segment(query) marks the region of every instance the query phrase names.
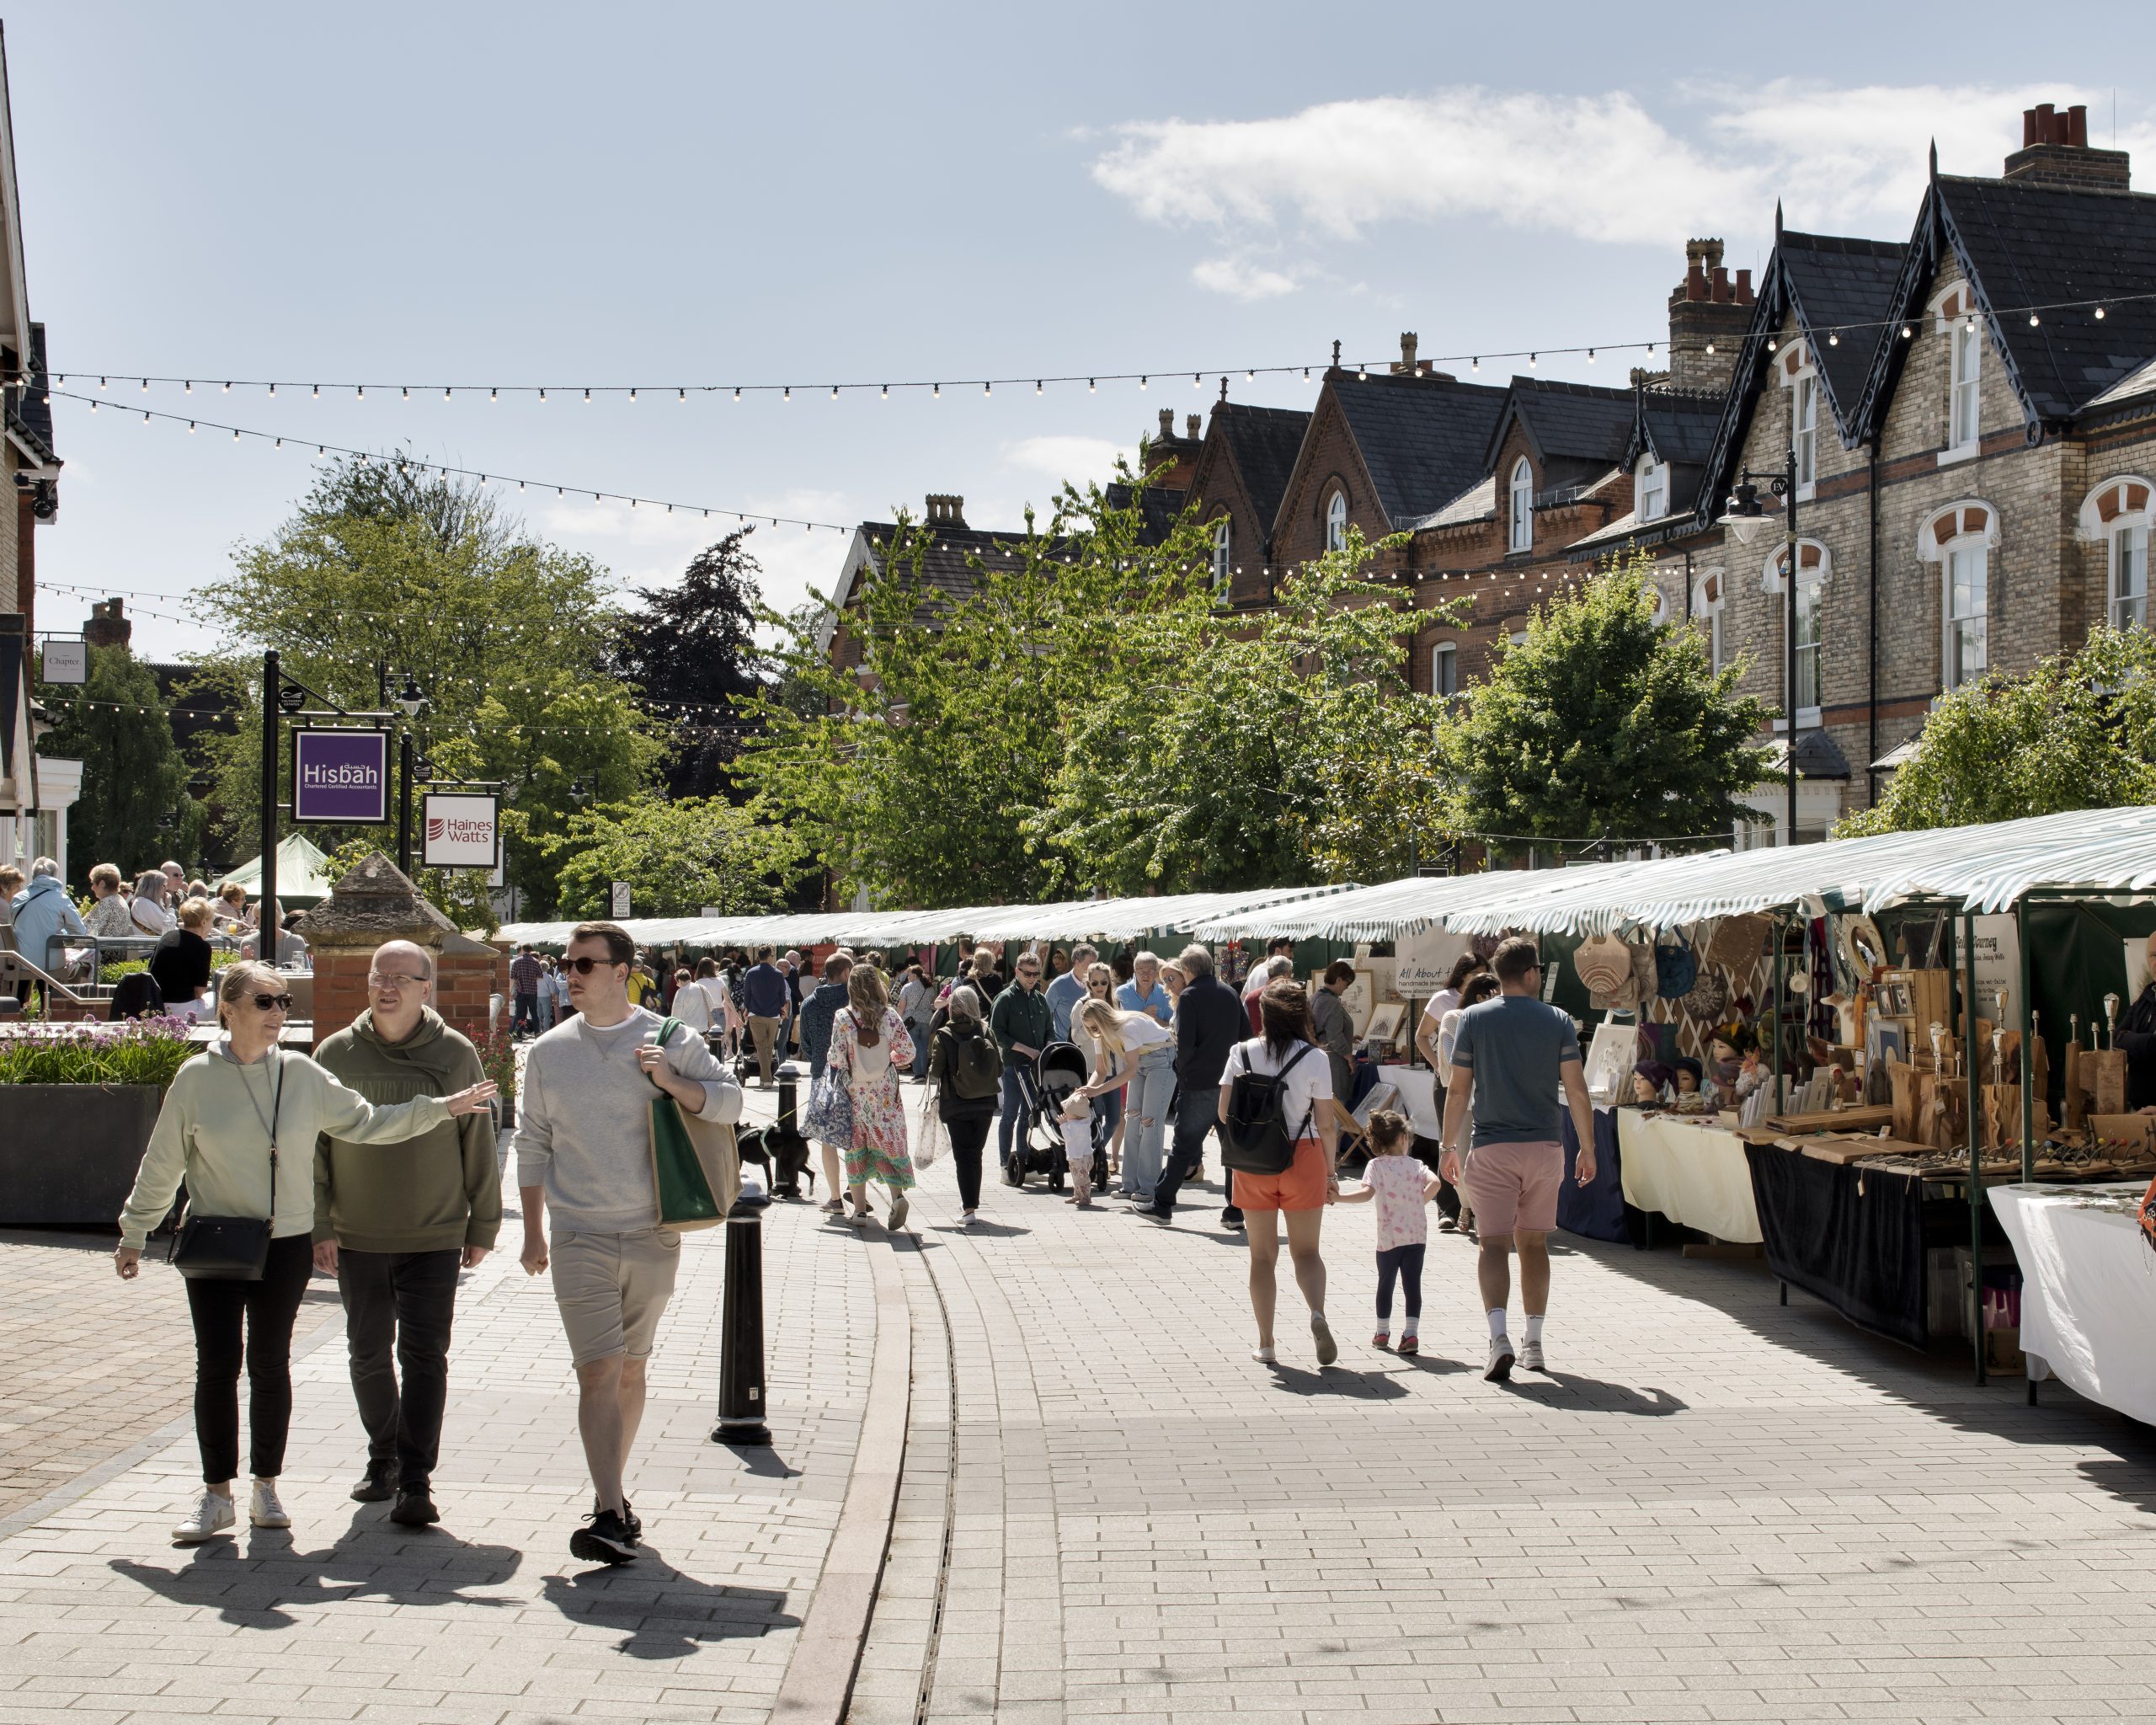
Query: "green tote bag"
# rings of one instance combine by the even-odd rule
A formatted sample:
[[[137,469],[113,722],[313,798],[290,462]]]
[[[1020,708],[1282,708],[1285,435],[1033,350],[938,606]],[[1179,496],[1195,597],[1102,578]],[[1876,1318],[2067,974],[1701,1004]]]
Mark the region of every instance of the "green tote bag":
[[[738,1155],[732,1126],[683,1113],[673,1097],[660,1091],[649,1103],[649,1137],[657,1226],[686,1231],[712,1226],[724,1220],[740,1189]],[[670,1017],[661,1023],[656,1042],[663,1049],[682,1025]]]

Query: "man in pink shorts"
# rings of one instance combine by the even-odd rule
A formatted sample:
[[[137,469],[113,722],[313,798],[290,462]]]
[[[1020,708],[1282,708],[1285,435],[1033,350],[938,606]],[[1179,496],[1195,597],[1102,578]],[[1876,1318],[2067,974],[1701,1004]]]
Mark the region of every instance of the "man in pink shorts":
[[[1557,1196],[1564,1170],[1558,1096],[1571,1108],[1578,1145],[1575,1178],[1585,1187],[1595,1174],[1591,1115],[1577,1032],[1569,1016],[1539,999],[1542,974],[1534,943],[1516,936],[1501,943],[1492,962],[1501,992],[1463,1013],[1454,1049],[1442,1131],[1441,1177],[1462,1187],[1475,1214],[1480,1243],[1478,1277],[1491,1335],[1486,1380],[1504,1381],[1516,1362],[1530,1370],[1545,1370],[1542,1343],[1550,1274],[1545,1236],[1556,1225]],[[1508,1337],[1509,1253],[1517,1247],[1527,1332],[1517,1354]],[[1463,1170],[1460,1145],[1471,1103],[1474,1136]]]

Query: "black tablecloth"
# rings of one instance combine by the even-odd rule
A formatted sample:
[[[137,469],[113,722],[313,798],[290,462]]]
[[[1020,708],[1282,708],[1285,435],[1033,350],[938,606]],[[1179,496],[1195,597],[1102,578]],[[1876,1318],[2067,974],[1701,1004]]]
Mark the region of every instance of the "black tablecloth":
[[[1561,1138],[1565,1152],[1565,1175],[1559,1189],[1556,1224],[1561,1230],[1589,1238],[1629,1243],[1633,1240],[1625,1221],[1614,1110],[1605,1108],[1593,1108],[1596,1168],[1595,1178],[1583,1189],[1573,1179],[1578,1145],[1569,1107],[1561,1111]]]
[[[1923,1180],[1876,1171],[1866,1173],[1861,1163],[1842,1165],[1767,1145],[1747,1144],[1747,1153],[1767,1261],[1774,1275],[1828,1301],[1854,1322],[1901,1343],[1923,1348],[1928,1342]]]

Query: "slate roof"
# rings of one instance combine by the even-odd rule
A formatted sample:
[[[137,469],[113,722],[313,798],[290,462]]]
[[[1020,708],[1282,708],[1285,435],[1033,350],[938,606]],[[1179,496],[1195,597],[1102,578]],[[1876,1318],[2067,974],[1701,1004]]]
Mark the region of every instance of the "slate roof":
[[[2156,196],[2130,192],[2075,189],[2012,180],[1940,176],[1936,192],[1946,232],[1967,268],[2031,408],[2042,419],[2067,420],[2156,355],[2156,302],[2144,297],[2156,277]],[[2031,328],[2025,307],[2060,306]],[[2059,304],[2090,300],[2106,302],[2105,318],[2095,319],[2092,308]]]
[[[1903,243],[1782,231],[1769,275],[1780,268],[1791,310],[1804,331],[1838,419],[1848,425],[1863,396],[1865,382],[1893,305],[1894,290],[1909,248]]]
[[[1796,763],[1799,777],[1806,780],[1849,779],[1852,775],[1848,758],[1825,730],[1799,731],[1796,743]],[[1769,750],[1766,778],[1786,774],[1789,745],[1785,737],[1776,736],[1768,744]]]
[[[922,559],[922,575],[931,585],[959,597],[971,596],[975,590],[975,577],[967,558],[976,556],[993,569],[1017,569],[1023,563],[1024,530],[995,531],[915,523],[915,530],[930,541]],[[858,529],[869,538],[871,553],[879,567],[898,528],[889,522],[862,522]]]
[[[1417,529],[1441,527],[1493,518],[1497,508],[1497,484],[1494,475],[1487,475],[1438,510],[1409,524]]]
[[[49,389],[45,324],[34,321],[29,327],[29,387],[10,397],[5,411],[9,425],[35,446],[42,460],[56,463],[51,410],[46,397]]]
[[[1492,429],[1482,463],[1486,471],[1493,463],[1507,425],[1515,416],[1524,423],[1530,441],[1545,461],[1583,462],[1607,465],[1623,461],[1635,423],[1634,393],[1630,387],[1596,386],[1516,375],[1511,381],[1507,413]]]
[[[1229,453],[1258,521],[1268,531],[1283,498],[1312,415],[1308,410],[1251,406],[1223,401],[1213,409],[1212,424],[1219,427]]]
[[[1361,378],[1351,373],[1334,371],[1326,380],[1374,485],[1378,502],[1395,530],[1443,507],[1487,471],[1487,448],[1507,396],[1504,389],[1431,376],[1375,372]]]
[[[1155,486],[1134,488],[1120,482],[1113,482],[1103,488],[1103,495],[1111,506],[1118,510],[1130,507],[1134,490],[1141,513],[1139,543],[1155,546],[1165,542],[1187,501],[1187,492]]]
[[[1665,463],[1703,464],[1710,454],[1724,401],[1723,395],[1649,390],[1642,393],[1639,405],[1641,439],[1631,440],[1624,454],[1636,459],[1641,442]]]

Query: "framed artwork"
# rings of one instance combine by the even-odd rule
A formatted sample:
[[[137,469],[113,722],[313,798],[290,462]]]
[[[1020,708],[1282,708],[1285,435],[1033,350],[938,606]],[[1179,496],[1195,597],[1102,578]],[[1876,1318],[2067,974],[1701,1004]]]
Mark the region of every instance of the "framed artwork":
[[[1389,1048],[1397,1044],[1406,1021],[1406,1006],[1404,1002],[1392,1001],[1378,1004],[1371,1011],[1364,1036],[1365,1040]]]

